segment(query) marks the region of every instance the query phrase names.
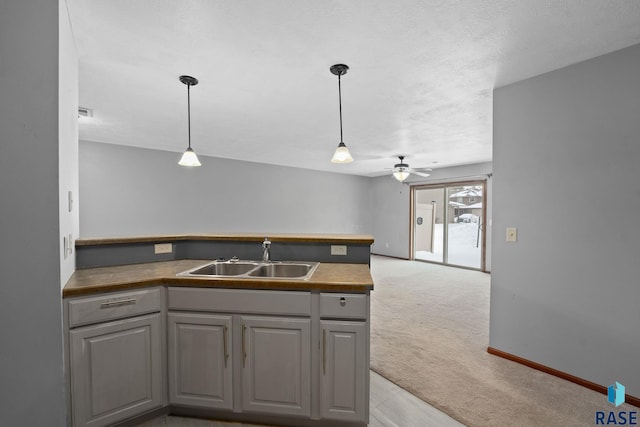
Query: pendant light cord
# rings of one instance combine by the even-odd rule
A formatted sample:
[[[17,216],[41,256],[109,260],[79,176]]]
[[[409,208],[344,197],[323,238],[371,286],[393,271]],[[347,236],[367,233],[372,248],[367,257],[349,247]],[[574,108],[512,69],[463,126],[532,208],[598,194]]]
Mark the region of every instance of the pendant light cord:
[[[191,149],[190,140],[191,135],[190,128],[190,84],[187,84],[188,94],[188,145],[189,149]]]
[[[339,105],[340,125],[340,142],[343,143],[343,139],[342,120],[342,116],[341,97],[341,74],[338,74],[339,97]]]

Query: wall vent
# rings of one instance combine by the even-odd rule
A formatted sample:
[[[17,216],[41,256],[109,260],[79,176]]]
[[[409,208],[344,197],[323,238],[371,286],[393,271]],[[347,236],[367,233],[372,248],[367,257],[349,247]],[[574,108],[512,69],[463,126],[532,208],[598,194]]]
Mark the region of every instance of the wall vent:
[[[78,116],[81,117],[89,117],[89,118],[93,117],[93,110],[83,107],[79,107],[78,110]]]

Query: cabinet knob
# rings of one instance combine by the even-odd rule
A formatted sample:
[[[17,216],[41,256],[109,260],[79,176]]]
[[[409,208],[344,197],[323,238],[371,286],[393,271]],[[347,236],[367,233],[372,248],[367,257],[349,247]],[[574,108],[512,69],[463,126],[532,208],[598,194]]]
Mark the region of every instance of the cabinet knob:
[[[341,297],[339,301],[340,301],[340,305],[343,306],[347,305],[346,304],[346,299],[345,297]]]

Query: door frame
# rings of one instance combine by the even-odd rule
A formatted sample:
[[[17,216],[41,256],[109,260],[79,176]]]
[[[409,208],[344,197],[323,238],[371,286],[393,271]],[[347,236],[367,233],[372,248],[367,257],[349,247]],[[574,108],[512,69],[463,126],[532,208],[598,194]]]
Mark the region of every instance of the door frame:
[[[487,272],[486,267],[487,213],[487,190],[488,180],[486,179],[480,179],[444,182],[428,184],[420,184],[410,185],[409,210],[410,215],[409,222],[409,259],[417,261],[434,263],[449,266]],[[445,241],[443,245],[443,262],[415,259],[415,240],[414,236],[415,228],[415,192],[424,189],[443,189],[446,198],[447,194],[446,188],[456,186],[477,185],[482,184],[482,192],[483,204],[481,220],[482,239],[481,240],[481,265],[479,269],[477,268],[454,264],[450,264],[444,261],[446,253],[448,249],[447,241],[447,213],[448,209],[446,203],[444,208],[445,216],[443,226],[443,237]]]

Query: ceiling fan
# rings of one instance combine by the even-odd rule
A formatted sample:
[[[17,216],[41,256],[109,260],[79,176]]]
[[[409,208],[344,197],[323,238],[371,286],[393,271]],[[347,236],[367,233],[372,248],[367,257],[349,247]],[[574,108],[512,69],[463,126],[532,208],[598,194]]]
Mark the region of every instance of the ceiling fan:
[[[404,156],[398,156],[400,163],[395,164],[392,170],[392,174],[398,181],[402,182],[412,174],[417,175],[423,177],[427,177],[431,175],[421,171],[433,171],[429,168],[421,168],[418,170],[410,168],[408,164],[404,163]]]

